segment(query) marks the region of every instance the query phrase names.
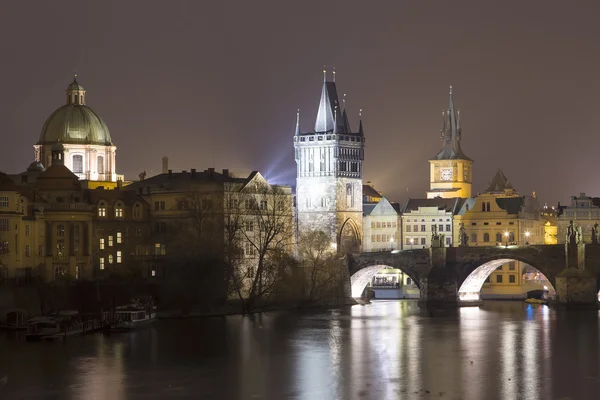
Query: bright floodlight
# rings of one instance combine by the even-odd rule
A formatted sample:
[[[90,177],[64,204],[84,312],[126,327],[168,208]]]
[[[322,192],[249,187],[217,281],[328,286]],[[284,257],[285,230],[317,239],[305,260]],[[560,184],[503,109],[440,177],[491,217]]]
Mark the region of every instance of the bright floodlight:
[[[530,232],[528,231],[526,231],[525,234],[526,237],[529,237],[530,236]]]

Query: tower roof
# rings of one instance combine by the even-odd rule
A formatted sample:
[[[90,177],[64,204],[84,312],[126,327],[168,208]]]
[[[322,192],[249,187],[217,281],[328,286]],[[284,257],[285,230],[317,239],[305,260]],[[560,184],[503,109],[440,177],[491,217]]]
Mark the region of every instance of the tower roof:
[[[340,113],[339,101],[338,99],[337,90],[335,82],[324,81],[318,110],[315,125],[315,132],[322,132],[333,131],[336,120],[342,121],[342,117]]]
[[[460,111],[456,112],[453,99],[452,87],[450,87],[449,96],[449,105],[447,111],[442,111],[442,122],[441,137],[443,145],[442,150],[434,158],[438,160],[450,160],[455,159],[472,160],[463,153],[461,146],[461,136]]]
[[[496,173],[485,192],[488,193],[501,193],[507,191],[514,191],[514,188],[505,175],[499,168]]]

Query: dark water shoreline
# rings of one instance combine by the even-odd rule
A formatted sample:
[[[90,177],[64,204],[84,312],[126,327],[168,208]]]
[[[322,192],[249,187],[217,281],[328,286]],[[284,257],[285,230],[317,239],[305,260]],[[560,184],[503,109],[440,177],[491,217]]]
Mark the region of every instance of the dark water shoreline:
[[[600,322],[598,310],[562,310],[515,301],[487,301],[481,308],[463,308],[430,316],[413,300],[388,301],[362,305],[316,310],[275,311],[253,315],[160,320],[147,329],[130,334],[73,336],[64,342],[26,343],[15,337],[0,334],[0,380],[6,374],[7,382],[0,390],[0,398],[69,398],[128,399],[132,398],[273,399],[578,399],[600,399]]]

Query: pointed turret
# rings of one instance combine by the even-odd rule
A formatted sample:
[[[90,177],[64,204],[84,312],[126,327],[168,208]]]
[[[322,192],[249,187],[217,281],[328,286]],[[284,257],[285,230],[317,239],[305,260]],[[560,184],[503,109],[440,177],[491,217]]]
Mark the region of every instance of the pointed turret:
[[[453,93],[452,86],[450,86],[449,95],[449,103],[447,112],[442,112],[442,118],[443,120],[441,138],[442,136],[443,147],[441,151],[436,155],[435,159],[441,160],[446,159],[458,159],[471,160],[463,152],[461,148],[461,137],[460,112],[456,113],[453,98]]]
[[[341,119],[338,97],[335,82],[328,82],[325,68],[324,71],[324,81],[318,110],[315,125],[315,132],[326,132],[334,130],[334,121],[337,116]]]
[[[518,194],[501,169],[498,169],[485,192],[491,194],[500,195],[513,196]]]
[[[295,135],[298,136],[300,135],[299,118],[299,108],[297,111],[297,117],[296,126]]]
[[[359,133],[358,131],[359,136],[364,136],[363,126],[362,119],[362,108],[359,113],[360,120],[359,125]]]

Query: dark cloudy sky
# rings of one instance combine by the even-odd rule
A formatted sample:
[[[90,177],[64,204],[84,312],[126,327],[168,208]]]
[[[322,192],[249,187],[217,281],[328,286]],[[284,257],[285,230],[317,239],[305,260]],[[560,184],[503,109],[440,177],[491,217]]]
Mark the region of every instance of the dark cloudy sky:
[[[0,14],[0,114],[2,142],[0,170],[11,172],[23,171],[34,155],[32,147],[48,114],[64,103],[64,91],[75,70],[88,92],[87,103],[106,120],[117,147],[117,168],[131,180],[142,170],[159,172],[161,156],[168,155],[172,169],[207,168],[215,164],[216,168],[257,169],[278,183],[295,183],[292,139],[297,108],[301,108],[301,129],[312,129],[321,88],[323,64],[336,67],[339,93],[347,93],[351,123],[358,124],[358,111],[361,107],[367,139],[365,177],[392,200],[423,196],[428,187],[428,161],[439,149],[440,110],[447,105],[448,86],[453,84],[456,104],[462,111],[464,152],[474,160],[474,192],[482,191],[500,167],[523,195],[534,190],[543,201],[554,203],[583,192],[599,196],[600,136],[600,2],[596,1],[414,1],[314,0],[136,1],[56,1],[14,1],[3,5]]]

